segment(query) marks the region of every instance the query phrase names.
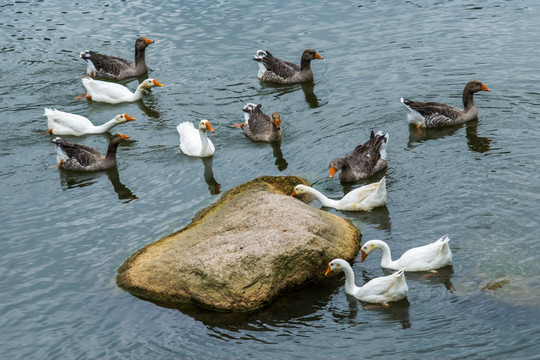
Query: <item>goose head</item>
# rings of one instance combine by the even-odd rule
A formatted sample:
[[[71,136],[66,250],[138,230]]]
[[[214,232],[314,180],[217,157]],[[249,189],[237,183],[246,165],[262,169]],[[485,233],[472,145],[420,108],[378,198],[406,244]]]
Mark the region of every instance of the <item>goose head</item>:
[[[325,276],[329,274],[332,271],[342,271],[345,266],[349,264],[344,260],[342,259],[333,259],[328,265],[328,267],[325,273]]]
[[[361,262],[364,262],[365,258],[371,253],[378,248],[376,244],[377,240],[370,240],[363,245],[361,249]]]
[[[110,140],[110,143],[113,144],[118,144],[124,140],[125,140],[131,137],[130,136],[118,133],[114,133],[116,134],[113,134]]]
[[[199,130],[202,131],[206,132],[207,131],[214,132],[214,130],[211,126],[208,120],[201,120],[199,124]]]
[[[144,90],[149,89],[153,87],[158,86],[162,87],[165,86],[156,80],[151,78],[148,79],[144,80],[139,86],[140,88]]]
[[[466,84],[465,89],[472,93],[475,93],[481,91],[485,91],[490,92],[490,89],[485,85],[481,82],[477,80],[471,80]]]
[[[298,184],[300,185],[295,186],[292,193],[291,192],[291,196],[294,196],[303,194],[307,192],[308,187],[304,185]]]
[[[135,118],[128,115],[129,114],[123,113],[125,114],[120,114],[116,116],[115,115],[114,121],[119,124],[125,123],[125,122],[137,120]]]
[[[154,43],[154,41],[144,37],[140,37],[136,39],[136,41],[135,46],[137,50],[141,50],[145,49],[148,45]]]
[[[332,178],[335,174],[338,171],[343,168],[346,164],[346,163],[345,159],[341,158],[339,158],[331,161],[329,165],[329,178]]]
[[[302,55],[302,60],[310,61],[314,59],[323,59],[323,57],[319,54],[318,54],[316,50],[312,49],[305,49]]]
[[[281,121],[280,114],[277,112],[273,112],[271,116],[272,120],[272,122],[276,128],[276,130],[281,130]]]

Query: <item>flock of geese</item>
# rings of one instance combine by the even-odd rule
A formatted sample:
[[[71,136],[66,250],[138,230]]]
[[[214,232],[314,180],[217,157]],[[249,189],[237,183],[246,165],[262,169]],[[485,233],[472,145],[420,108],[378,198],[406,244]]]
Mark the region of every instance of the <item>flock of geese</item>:
[[[379,248],[382,253],[381,268],[397,270],[394,274],[373,279],[361,287],[355,285],[353,270],[348,262],[342,259],[335,259],[329,263],[325,275],[332,271],[344,271],[346,279],[345,291],[362,301],[386,305],[390,302],[402,300],[407,296],[408,288],[404,275],[405,271],[432,271],[450,265],[452,261],[452,253],[449,246],[449,238],[445,235],[435,242],[407,250],[398,260],[392,260],[389,246],[382,240],[370,240],[361,247],[361,263],[371,253]],[[92,51],[84,51],[79,55],[87,64],[87,76],[81,79],[87,93],[76,98],[115,104],[140,100],[147,89],[164,86],[154,78],[144,79],[133,93],[123,85],[112,82],[147,74],[148,70],[145,61],[145,48],[155,42],[141,36],[135,43],[135,63],[119,57],[105,55]],[[463,109],[439,102],[419,102],[400,98],[406,108],[409,123],[422,128],[449,126],[463,123],[477,118],[478,110],[474,103],[473,94],[479,91],[491,91],[477,79],[467,83],[463,91]],[[355,148],[351,153],[329,162],[329,178],[333,177],[338,171],[341,183],[353,182],[370,177],[387,168],[386,151],[390,135],[372,131],[369,140]],[[93,171],[116,167],[116,153],[118,145],[130,136],[117,133],[111,137],[106,154],[85,145],[69,143],[56,136],[53,141],[57,154],[58,167],[68,170]],[[269,51],[258,50],[254,58],[259,66],[258,78],[262,81],[284,84],[300,83],[314,80],[310,61],[324,58],[313,49],[307,49],[302,54],[299,65],[274,57]],[[318,199],[325,207],[353,211],[367,211],[386,204],[386,180],[384,176],[380,181],[360,187],[348,193],[340,200],[330,199],[312,187],[297,184],[291,196],[307,193]],[[116,126],[136,119],[124,113],[97,127],[86,117],[46,108],[44,114],[48,120],[49,135],[78,135],[106,133]],[[249,103],[243,108],[244,123],[232,125],[241,129],[245,135],[255,141],[272,142],[282,140],[281,116],[277,111],[268,116],[261,109],[262,105]],[[208,120],[201,120],[197,128],[190,122],[182,122],[176,127],[180,137],[180,150],[188,156],[207,157],[214,155],[215,148],[206,132],[215,132]],[[105,79],[110,81],[96,80],[92,77]]]

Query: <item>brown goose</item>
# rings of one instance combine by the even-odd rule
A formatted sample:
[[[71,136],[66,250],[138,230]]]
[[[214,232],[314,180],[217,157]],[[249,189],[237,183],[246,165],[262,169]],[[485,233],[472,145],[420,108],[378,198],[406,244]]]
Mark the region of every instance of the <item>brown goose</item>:
[[[301,58],[301,65],[299,66],[293,63],[289,62],[273,57],[269,51],[258,50],[254,58],[254,60],[258,62],[259,66],[258,78],[263,81],[286,84],[299,83],[313,80],[313,73],[310,66],[312,59],[324,59],[313,49],[305,49]]]
[[[145,60],[145,50],[148,45],[155,42],[143,37],[136,38],[135,47],[135,63],[134,63],[122,58],[101,54],[93,51],[87,50],[80,53],[80,57],[87,62],[87,73],[89,76],[102,78],[112,80],[122,80],[131,77],[135,77],[143,75],[148,71]]]
[[[352,153],[346,155],[345,157],[332,160],[329,165],[329,177],[332,178],[337,171],[341,170],[340,177],[340,182],[354,182],[371,176],[387,167],[387,163],[385,159],[386,155],[386,149],[389,138],[388,134],[383,135],[380,131],[376,134],[372,131],[369,140],[363,144],[356,147]]]
[[[58,137],[53,140],[57,154],[58,167],[68,170],[87,171],[94,171],[112,168],[117,166],[116,155],[117,148],[120,142],[130,137],[116,132],[110,139],[106,155],[93,148],[80,144],[73,144],[65,141]]]
[[[478,80],[471,80],[466,85],[463,91],[462,99],[464,106],[463,110],[448,104],[433,102],[417,102],[401,98],[400,100],[408,110],[407,116],[409,123],[418,127],[426,128],[446,126],[461,124],[477,118],[478,114],[478,109],[474,103],[473,94],[480,91],[490,91],[489,88]]]
[[[273,142],[281,140],[282,136],[281,123],[281,119],[279,113],[273,112],[271,117],[261,111],[262,104],[256,105],[249,102],[243,109],[245,122],[241,124],[234,124],[233,126],[238,127],[243,129],[245,135],[256,141]]]

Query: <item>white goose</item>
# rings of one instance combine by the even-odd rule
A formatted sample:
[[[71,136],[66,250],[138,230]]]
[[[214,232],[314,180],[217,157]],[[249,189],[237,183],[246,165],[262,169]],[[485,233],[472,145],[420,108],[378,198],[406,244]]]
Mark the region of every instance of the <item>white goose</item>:
[[[338,210],[361,211],[368,211],[376,207],[383,206],[386,204],[387,197],[385,176],[379,182],[366,185],[356,189],[346,194],[342,199],[338,200],[330,199],[315,189],[304,185],[297,185],[293,190],[292,196],[307,193],[315,197],[326,207],[331,207]]]
[[[176,127],[180,137],[180,148],[183,153],[189,156],[206,157],[212,156],[215,152],[215,148],[212,142],[207,138],[207,130],[213,132],[215,131],[207,120],[201,120],[197,131],[191,122],[183,122]]]
[[[345,283],[345,292],[350,295],[354,296],[359,300],[366,302],[386,305],[387,303],[401,300],[407,297],[408,291],[408,286],[405,279],[404,271],[400,270],[390,275],[372,279],[361,287],[355,285],[354,273],[349,263],[342,259],[333,259],[328,265],[325,275],[332,271],[344,271],[346,280]]]
[[[46,116],[48,120],[48,129],[49,134],[60,135],[68,135],[79,136],[87,134],[96,134],[105,133],[115,126],[129,121],[133,121],[136,119],[126,114],[120,114],[116,116],[111,120],[101,125],[97,126],[93,125],[91,121],[85,117],[75,114],[65,112],[54,109],[45,108],[44,116]]]
[[[133,102],[142,98],[143,92],[145,90],[157,86],[164,86],[155,79],[146,79],[139,85],[134,93],[133,93],[126,87],[122,85],[110,82],[95,80],[89,77],[83,77],[82,82],[87,91],[87,93],[77,97],[77,99],[90,99],[94,101],[115,104],[125,102]]]
[[[452,253],[449,246],[449,237],[445,235],[431,244],[413,248],[408,250],[398,259],[394,261],[391,260],[391,254],[389,246],[383,240],[371,240],[365,243],[361,249],[361,263],[372,252],[377,249],[382,249],[381,267],[391,269],[403,269],[406,271],[428,271],[438,269],[452,264]]]

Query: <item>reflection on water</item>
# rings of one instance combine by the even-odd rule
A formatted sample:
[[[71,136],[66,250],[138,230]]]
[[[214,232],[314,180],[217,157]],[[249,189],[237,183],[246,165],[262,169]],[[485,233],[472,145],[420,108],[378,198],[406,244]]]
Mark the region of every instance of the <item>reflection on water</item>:
[[[491,148],[491,144],[492,140],[486,137],[482,137],[478,136],[477,132],[478,126],[478,120],[466,123],[466,135],[468,147],[472,151],[483,153],[489,151]]]
[[[304,93],[305,99],[310,108],[314,109],[319,107],[319,100],[316,95],[315,96],[314,89],[315,84],[312,80],[311,82],[302,83],[301,86]]]
[[[411,148],[415,147],[414,143],[420,143],[428,140],[439,139],[452,135],[458,131],[463,125],[448,126],[444,127],[432,128],[417,128],[416,126],[409,124],[409,138],[408,147]]]
[[[220,186],[221,186],[215,179],[213,172],[213,166],[212,168],[213,161],[213,157],[206,157],[202,159],[204,167],[204,178],[209,190],[212,195],[216,195],[220,193]]]
[[[112,185],[114,190],[117,194],[120,200],[128,200],[124,203],[128,203],[135,199],[139,199],[136,195],[120,181],[119,174],[117,167],[107,170],[107,175]]]
[[[103,171],[89,172],[70,171],[62,169],[59,169],[60,180],[62,189],[65,190],[89,186],[98,182],[98,178],[103,175]],[[135,194],[120,181],[118,169],[116,167],[104,171],[112,185],[115,192],[116,192],[119,200],[128,200],[124,202],[128,203],[138,198]]]
[[[285,170],[288,166],[288,165],[287,161],[283,158],[283,155],[281,149],[281,141],[277,141],[272,143],[271,143],[273,150],[273,155],[276,159],[274,164],[276,165],[279,171],[281,171]]]
[[[433,272],[407,272],[406,274],[407,280],[418,281],[426,284],[433,285],[438,285],[443,284],[448,291],[452,293],[455,289],[451,279],[454,273],[452,265],[450,265],[443,268],[437,270]]]
[[[437,128],[418,128],[413,125],[409,125],[409,138],[408,147],[413,148],[415,143],[420,143],[428,140],[439,139],[452,135],[462,128],[463,124]],[[478,124],[478,120],[474,120],[466,123],[466,132],[467,144],[470,150],[473,151],[483,153],[489,151],[491,148],[491,144],[492,140],[486,137],[481,137],[477,135]]]

